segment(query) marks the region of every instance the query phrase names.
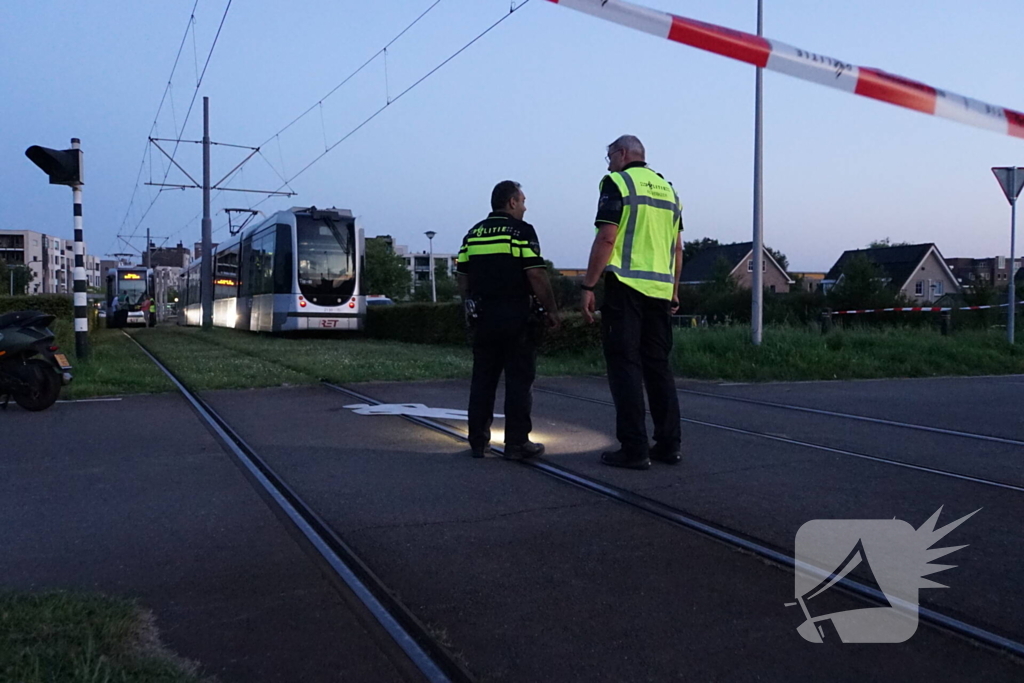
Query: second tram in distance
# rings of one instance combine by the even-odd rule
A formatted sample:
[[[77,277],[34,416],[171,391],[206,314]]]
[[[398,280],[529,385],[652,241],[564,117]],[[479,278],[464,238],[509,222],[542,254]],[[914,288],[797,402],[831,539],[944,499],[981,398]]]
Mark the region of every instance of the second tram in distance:
[[[360,330],[364,327],[366,304],[361,285],[364,260],[364,235],[350,211],[342,209],[294,208],[274,214],[213,249],[213,324],[217,326],[266,332],[309,330]],[[183,275],[183,303],[179,307],[179,324],[199,326],[202,322],[200,258],[190,264]]]

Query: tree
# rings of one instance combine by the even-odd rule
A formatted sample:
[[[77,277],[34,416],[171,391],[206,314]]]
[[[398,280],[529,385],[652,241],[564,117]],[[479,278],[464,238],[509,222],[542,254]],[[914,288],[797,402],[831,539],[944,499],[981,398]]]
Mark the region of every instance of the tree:
[[[411,275],[403,258],[395,254],[390,245],[385,240],[378,238],[367,238],[365,242],[365,259],[366,269],[364,283],[367,293],[383,295],[393,299],[403,299],[408,296],[411,280]]]
[[[560,310],[564,310],[576,308],[580,302],[580,288],[576,281],[563,275],[556,269],[551,261],[545,260],[544,262],[552,289],[556,304]]]
[[[829,293],[830,304],[836,309],[879,308],[891,307],[899,303],[899,294],[884,284],[883,274],[877,265],[862,254],[856,254],[843,266],[841,278],[838,283]]]
[[[788,259],[785,254],[780,251],[765,245],[764,250],[771,255],[777,263],[784,271],[788,271],[789,266]]]
[[[875,240],[869,243],[868,248],[871,249],[906,246],[910,246],[911,243],[907,242],[892,242],[888,236],[880,240]]]
[[[717,239],[705,237],[699,240],[684,241],[683,246],[683,264],[687,263],[691,261],[701,252],[709,248],[721,246]]]
[[[34,273],[29,266],[22,264],[13,264],[9,265],[0,260],[0,295],[9,295],[7,294],[20,295],[27,294],[29,286],[34,277]],[[12,281],[12,273],[13,275],[13,292],[11,291]]]
[[[456,279],[449,274],[446,264],[442,262],[437,264],[435,268],[435,285],[437,302],[448,302],[453,301],[458,292]]]

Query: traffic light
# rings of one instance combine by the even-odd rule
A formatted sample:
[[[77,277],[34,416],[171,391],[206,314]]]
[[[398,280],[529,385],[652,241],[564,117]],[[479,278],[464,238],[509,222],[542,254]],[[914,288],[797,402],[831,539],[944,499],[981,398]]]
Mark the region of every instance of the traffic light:
[[[41,169],[48,174],[50,184],[72,185],[71,186],[84,184],[82,153],[82,149],[55,150],[39,146],[31,146],[25,151],[26,156]]]

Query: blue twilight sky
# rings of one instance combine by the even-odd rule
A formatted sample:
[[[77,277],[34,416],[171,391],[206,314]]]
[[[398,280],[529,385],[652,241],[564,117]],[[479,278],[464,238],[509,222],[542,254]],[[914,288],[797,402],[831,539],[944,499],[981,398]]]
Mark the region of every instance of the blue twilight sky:
[[[532,1],[290,183],[298,197],[266,199],[257,207],[267,213],[294,205],[345,206],[361,217],[368,235],[389,234],[414,249],[426,249],[425,230],[436,230],[435,251],[454,251],[468,227],[486,214],[492,184],[507,177],[522,182],[545,255],[561,267],[585,266],[605,145],[623,132],[638,135],[647,147],[649,164],[674,182],[685,205],[686,239],[750,240],[752,208],[753,67],[619,27],[541,0]],[[115,236],[152,234],[189,244],[200,238],[201,193],[194,190],[161,193],[140,183],[163,180],[167,161],[146,143],[195,0],[4,0],[0,17],[0,212],[7,226],[72,236],[70,192],[47,181],[22,153],[32,143],[60,149],[79,136],[86,154],[85,228],[90,254],[124,251]],[[875,238],[936,242],[946,256],[981,256],[1009,253],[1009,208],[988,168],[1024,162],[1024,142],[765,72],[765,242],[787,253],[793,270],[826,270],[844,249],[862,247]],[[434,0],[233,0],[183,137],[197,140],[202,134],[201,96],[210,96],[213,140],[264,148],[228,185],[273,190],[342,136],[509,10],[509,0],[443,0],[387,51],[387,65],[381,57],[278,138],[274,134],[321,98],[430,5]],[[842,3],[805,0],[765,0],[765,36],[859,65],[876,67],[998,105],[1024,111],[1024,65],[1018,57],[1024,13],[1013,0],[857,0]],[[199,0],[154,136],[172,138],[180,127],[228,0]],[[755,30],[756,0],[645,0],[649,6],[751,32]],[[214,181],[242,159],[243,150],[217,146],[213,154]],[[213,209],[254,206],[263,195],[217,194]],[[195,178],[201,177],[200,147],[186,143],[176,157]],[[224,213],[214,215],[215,241],[226,236]],[[188,181],[174,168],[166,182]]]

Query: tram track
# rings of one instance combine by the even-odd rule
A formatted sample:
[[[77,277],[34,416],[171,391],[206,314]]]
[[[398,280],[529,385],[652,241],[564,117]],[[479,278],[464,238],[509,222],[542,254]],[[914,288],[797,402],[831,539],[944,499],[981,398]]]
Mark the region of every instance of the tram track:
[[[424,680],[433,683],[472,683],[475,679],[463,665],[395,595],[360,557],[303,498],[280,477],[210,405],[194,392],[148,349],[131,335],[127,335],[171,381],[234,459],[255,489],[307,549],[312,552],[344,599],[359,615],[370,631],[375,632],[396,666],[410,680]]]
[[[679,527],[695,532],[790,571],[801,571],[823,579],[829,574],[818,568],[806,565],[774,545],[699,517],[684,510],[554,464],[543,459],[522,461],[522,465],[576,487],[626,505]],[[983,647],[1007,654],[1019,661],[1024,659],[1024,644],[987,628],[920,605],[917,609],[919,619],[928,625]],[[741,433],[868,460],[1009,490],[1024,491],[1024,487],[847,451],[749,430],[684,418],[685,422]],[[836,583],[835,588],[871,605],[902,607],[876,589],[846,577]],[[420,417],[402,416],[405,420],[463,442],[468,442],[466,433],[446,424]],[[365,403],[380,405],[384,402],[345,386],[321,380],[321,385]],[[535,391],[610,406],[612,402],[536,387]],[[253,358],[288,368],[287,364],[212,342],[216,345]],[[168,374],[183,393],[188,390],[143,346],[144,351]],[[200,398],[187,392],[186,397],[203,405]],[[502,447],[492,445],[492,451],[503,453]],[[912,608],[904,603],[903,608]]]
[[[519,464],[552,477],[560,481],[623,504],[674,525],[702,535],[791,571],[798,571],[822,579],[828,577],[831,572],[806,564],[771,544],[701,518],[682,509],[552,463],[543,459],[519,461]],[[919,619],[930,626],[991,649],[1024,659],[1024,643],[944,613],[922,606],[914,607],[847,576],[837,581],[834,587],[845,593],[875,606],[892,606],[900,610],[916,609]],[[465,432],[443,423],[423,417],[403,415],[402,418],[427,429],[447,435],[461,442],[468,443],[468,436]],[[380,405],[385,402],[345,386],[323,381],[323,386],[368,404]],[[503,454],[503,448],[492,443],[491,450]],[[558,395],[562,393],[534,388],[535,390]],[[562,394],[571,398],[581,398],[570,394]]]
[[[1024,446],[1024,441],[1015,439],[942,428],[874,417],[775,402],[690,389],[676,388],[677,393],[704,397],[721,400],[737,402],[783,410],[833,417],[937,434],[1017,446]]]
[[[680,421],[685,423],[797,446],[841,456],[860,459],[882,464],[960,480],[1024,494],[1024,486],[960,473],[949,470],[924,466],[884,457],[843,449],[758,431],[691,418],[680,417]],[[536,392],[607,406],[614,407],[614,402],[545,388],[533,387]]]

